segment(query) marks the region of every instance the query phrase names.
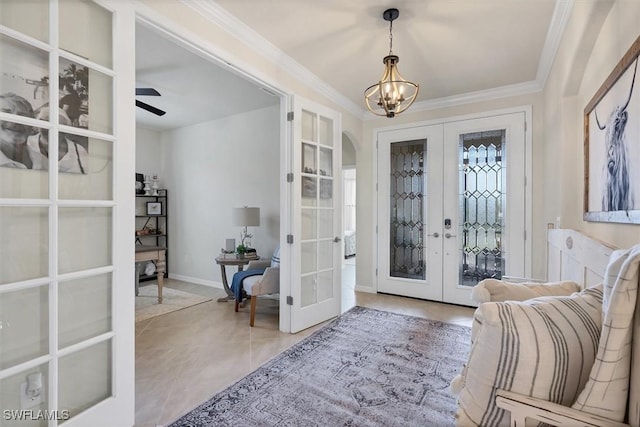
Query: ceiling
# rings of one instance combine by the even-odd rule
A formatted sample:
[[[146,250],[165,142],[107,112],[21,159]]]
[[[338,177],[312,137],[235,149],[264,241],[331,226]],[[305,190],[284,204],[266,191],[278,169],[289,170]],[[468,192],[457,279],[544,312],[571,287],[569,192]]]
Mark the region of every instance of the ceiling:
[[[265,107],[279,103],[279,97],[262,90],[253,83],[242,77],[225,69],[166,38],[159,33],[139,23],[136,27],[136,88],[151,87],[157,90],[162,96],[136,96],[136,99],[167,112],[162,116],[157,116],[140,108],[136,108],[136,123],[147,128],[161,131],[195,124]]]
[[[404,77],[420,85],[420,92],[412,109],[428,109],[509,95],[535,92],[542,89],[550,68],[572,4],[571,0],[399,0],[391,3],[387,0],[281,0],[269,2],[266,8],[264,0],[184,0],[185,4],[253,47],[261,54],[336,101],[349,111],[364,118],[368,118],[362,98],[364,89],[378,80],[383,70],[382,58],[389,53],[389,23],[381,18],[383,11],[390,7],[399,8],[400,16],[393,24],[393,53],[400,57],[399,70]],[[138,97],[142,101],[166,110],[167,114],[148,126],[173,127],[200,122],[277,103],[279,99],[261,90],[258,86],[138,24],[136,40],[138,85],[153,86],[163,94],[161,98]],[[145,123],[150,113],[139,111],[138,122]]]

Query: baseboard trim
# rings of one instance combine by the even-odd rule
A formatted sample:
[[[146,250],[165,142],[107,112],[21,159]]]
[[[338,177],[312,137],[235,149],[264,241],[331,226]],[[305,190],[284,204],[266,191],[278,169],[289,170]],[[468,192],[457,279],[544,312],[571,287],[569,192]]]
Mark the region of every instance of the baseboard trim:
[[[357,292],[369,293],[374,294],[378,292],[374,289],[374,288],[366,286],[367,287],[363,286],[356,285],[354,289]]]
[[[178,274],[170,273],[168,277],[171,279],[202,285],[219,289],[224,289],[222,283],[214,281],[188,276]]]

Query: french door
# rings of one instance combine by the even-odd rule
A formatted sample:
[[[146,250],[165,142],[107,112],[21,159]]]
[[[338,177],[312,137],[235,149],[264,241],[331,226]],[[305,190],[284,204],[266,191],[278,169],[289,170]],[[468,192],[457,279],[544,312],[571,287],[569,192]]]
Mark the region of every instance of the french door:
[[[500,278],[504,275],[525,276],[525,225],[526,217],[524,112],[393,130],[378,132],[378,288],[381,292],[472,306],[470,290],[480,280],[491,277]]]
[[[291,293],[287,303],[291,306],[291,332],[295,333],[340,314],[341,294],[342,218],[341,171],[341,118],[339,113],[299,97],[293,97],[294,108],[292,156],[293,177],[291,194],[292,206],[292,233],[289,239],[291,263]]]
[[[441,231],[427,231],[434,228],[431,224],[441,224],[443,216],[443,188],[442,184],[443,166],[443,140],[442,125],[433,125],[378,133],[378,198],[378,234],[379,238],[378,265],[378,291],[438,301],[442,301],[442,272],[443,254]]]
[[[22,155],[2,153],[0,164],[0,406],[4,411],[0,425],[57,426],[125,426],[134,424],[134,373],[133,240],[129,237],[134,226],[133,186],[135,121],[134,100],[134,10],[125,2],[69,0],[31,1],[0,1],[0,87],[3,150],[8,130],[16,147],[23,146]],[[74,94],[77,111],[65,108],[64,98]]]

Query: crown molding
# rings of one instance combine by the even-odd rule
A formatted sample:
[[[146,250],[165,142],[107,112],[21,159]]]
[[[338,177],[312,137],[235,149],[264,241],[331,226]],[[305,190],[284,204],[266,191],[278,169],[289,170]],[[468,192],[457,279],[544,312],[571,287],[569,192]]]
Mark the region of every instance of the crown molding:
[[[505,98],[515,96],[537,93],[543,89],[536,80],[528,82],[510,85],[479,91],[472,92],[440,98],[417,102],[412,105],[407,113],[435,110],[473,103]],[[364,120],[373,120],[380,118],[366,112],[360,117]]]
[[[565,30],[572,12],[575,0],[557,0],[553,15],[548,29],[543,49],[538,66],[536,77],[536,81],[543,87],[545,85],[551,70]]]
[[[353,102],[299,63],[290,57],[283,51],[265,39],[261,35],[224,9],[212,0],[180,0],[181,3],[232,35],[254,51],[296,78],[356,116],[366,120],[374,119],[378,116],[371,116],[365,108]],[[417,111],[424,111],[498,99],[502,98],[535,93],[542,91],[550,72],[565,29],[573,9],[575,0],[557,0],[551,22],[548,29],[535,80],[527,82],[447,97],[417,102],[411,108],[412,112]]]
[[[361,116],[364,110],[361,106],[357,105],[292,58],[283,51],[265,39],[261,35],[228,12],[212,0],[180,0],[182,4],[190,8],[208,20],[229,33],[254,51],[297,79],[304,83],[356,116]]]

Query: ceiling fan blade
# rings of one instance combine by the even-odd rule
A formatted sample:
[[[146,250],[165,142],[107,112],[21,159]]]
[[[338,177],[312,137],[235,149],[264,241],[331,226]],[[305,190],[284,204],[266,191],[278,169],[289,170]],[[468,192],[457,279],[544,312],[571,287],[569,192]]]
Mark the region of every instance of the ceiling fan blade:
[[[136,106],[148,111],[159,116],[163,116],[166,112],[150,105],[140,101],[136,100]]]
[[[152,88],[136,88],[136,95],[145,96],[161,96],[161,94],[156,90]]]

